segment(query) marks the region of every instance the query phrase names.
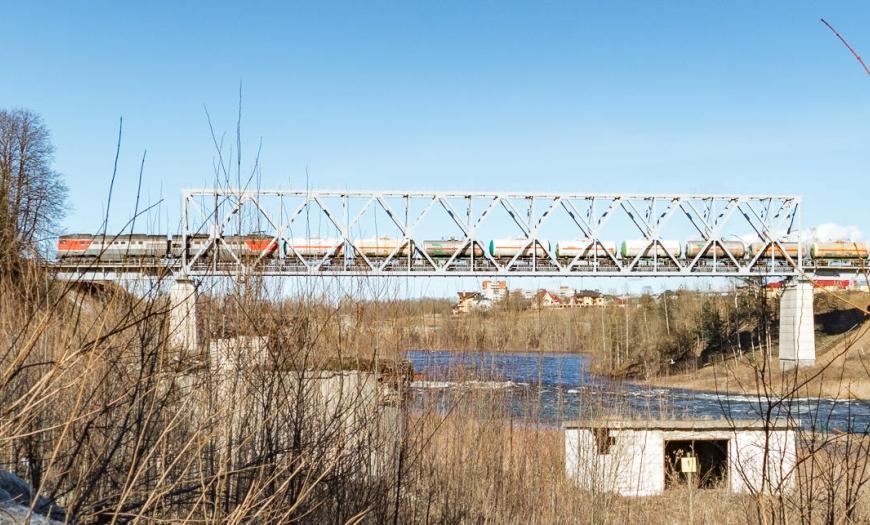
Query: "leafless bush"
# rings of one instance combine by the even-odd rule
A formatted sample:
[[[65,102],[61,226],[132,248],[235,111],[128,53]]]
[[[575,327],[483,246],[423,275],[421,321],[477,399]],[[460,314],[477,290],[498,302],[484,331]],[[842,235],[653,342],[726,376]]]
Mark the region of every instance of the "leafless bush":
[[[321,339],[338,325],[326,306],[302,302],[266,309],[262,297],[235,301],[234,322],[251,336],[204,340],[208,351],[183,352],[169,344],[169,305],[160,282],[137,296],[115,286],[90,287],[46,281],[37,297],[22,301],[19,282],[2,281],[2,409],[0,413],[0,465],[24,475],[35,488],[65,509],[70,522],[99,522],[126,519],[224,522],[255,518],[268,523],[292,519],[343,521],[361,513],[385,512],[388,481],[394,476],[390,450],[401,447],[394,429],[401,421],[401,407],[383,399],[385,387],[402,388],[401,369],[394,372],[391,386],[376,382],[385,365],[367,367],[375,374],[357,371],[374,358],[341,345],[326,353]]]

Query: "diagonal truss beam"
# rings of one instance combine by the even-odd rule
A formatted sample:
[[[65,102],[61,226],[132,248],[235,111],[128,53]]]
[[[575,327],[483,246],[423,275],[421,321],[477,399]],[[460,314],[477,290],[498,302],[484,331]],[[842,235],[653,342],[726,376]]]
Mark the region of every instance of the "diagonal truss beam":
[[[246,273],[309,274],[326,272],[379,274],[396,273],[449,275],[458,272],[486,275],[538,274],[555,275],[616,275],[668,273],[682,275],[795,275],[802,271],[805,255],[799,232],[800,197],[794,196],[674,194],[614,194],[562,193],[282,190],[186,189],[183,200],[182,242],[186,248],[193,237],[207,239],[200,246],[183,252],[179,271],[189,274]],[[313,257],[296,249],[291,232],[303,214],[321,218],[337,230],[340,241]],[[365,230],[373,214],[385,214],[397,231],[389,250],[372,251],[362,248],[354,230]],[[448,251],[433,257],[424,247],[426,239],[445,239],[446,232],[432,229],[431,209],[442,208],[458,231],[448,238],[458,240]],[[229,236],[256,234],[278,248],[241,258],[226,241]],[[518,249],[496,259],[489,249],[489,240],[510,237],[511,224],[520,230]],[[608,243],[641,238],[646,245],[641,253],[626,257],[608,248]],[[763,244],[749,255],[733,252],[731,239],[748,239],[751,233]],[[590,244],[579,253],[563,256],[555,249],[557,241],[579,239]],[[697,240],[702,252],[688,256],[665,241]],[[563,238],[542,238],[543,227],[559,221],[558,231],[574,231]],[[465,209],[459,212],[450,199],[463,199]],[[506,210],[508,217],[493,218],[496,207]],[[674,226],[677,212],[688,220]],[[397,213],[396,201],[404,203],[404,214]],[[253,216],[266,230],[251,227]],[[331,207],[337,198],[341,213]],[[412,218],[408,216],[410,208],[417,210]],[[350,217],[351,205],[358,210]],[[281,203],[277,213],[273,201]],[[541,259],[548,263],[538,268]],[[526,211],[520,203],[529,203]]]

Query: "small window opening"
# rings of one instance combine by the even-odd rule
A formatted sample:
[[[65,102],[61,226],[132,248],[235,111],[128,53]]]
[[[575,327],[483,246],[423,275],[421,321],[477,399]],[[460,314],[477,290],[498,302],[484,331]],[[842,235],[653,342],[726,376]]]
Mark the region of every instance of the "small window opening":
[[[610,435],[610,430],[606,428],[594,428],[594,434],[596,445],[597,454],[602,455],[606,455],[610,453],[610,449],[615,443],[615,437]]]
[[[721,486],[728,480],[728,440],[670,440],[665,442],[665,483],[667,488],[689,485],[699,488],[716,488]]]

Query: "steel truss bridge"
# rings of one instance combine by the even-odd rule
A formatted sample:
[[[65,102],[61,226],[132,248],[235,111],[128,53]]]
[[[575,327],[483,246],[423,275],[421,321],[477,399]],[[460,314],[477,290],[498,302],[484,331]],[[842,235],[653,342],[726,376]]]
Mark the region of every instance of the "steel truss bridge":
[[[180,239],[186,248],[178,256],[152,260],[59,260],[54,266],[65,278],[98,279],[126,273],[196,277],[259,275],[264,276],[450,276],[654,277],[673,276],[790,277],[807,274],[856,272],[856,268],[820,267],[807,257],[801,235],[801,199],[797,196],[746,195],[630,194],[388,191],[256,191],[225,189],[183,190]],[[287,248],[253,257],[217,256],[233,235],[258,235]],[[592,243],[591,255],[558,257],[554,248],[557,241],[580,239]],[[300,240],[329,237],[337,239],[335,247],[322,254],[311,255],[295,248]],[[364,237],[398,240],[393,249],[373,257],[358,247]],[[496,256],[487,248],[492,239],[513,239],[525,248],[511,257]],[[424,249],[424,243],[433,239],[452,239],[458,241],[454,252],[435,256]],[[734,254],[726,241],[751,238],[765,248],[755,253]],[[647,247],[646,252],[627,256],[604,247],[628,239]],[[673,248],[673,240],[690,240],[704,243],[701,252],[691,258]],[[797,255],[789,255],[783,244],[798,242]]]

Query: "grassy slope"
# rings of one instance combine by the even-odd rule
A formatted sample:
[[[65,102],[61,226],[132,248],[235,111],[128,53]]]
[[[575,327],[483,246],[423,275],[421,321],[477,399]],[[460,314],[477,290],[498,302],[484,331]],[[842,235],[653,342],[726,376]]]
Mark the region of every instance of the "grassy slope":
[[[817,360],[815,366],[795,372],[781,372],[775,355],[771,360],[768,375],[773,392],[781,393],[800,385],[798,396],[812,397],[870,399],[870,322],[865,322],[852,330],[839,336],[817,337]],[[650,379],[643,383],[651,385],[686,388],[706,391],[745,394],[755,394],[759,392],[757,378],[759,365],[751,355],[704,367],[697,371]]]

